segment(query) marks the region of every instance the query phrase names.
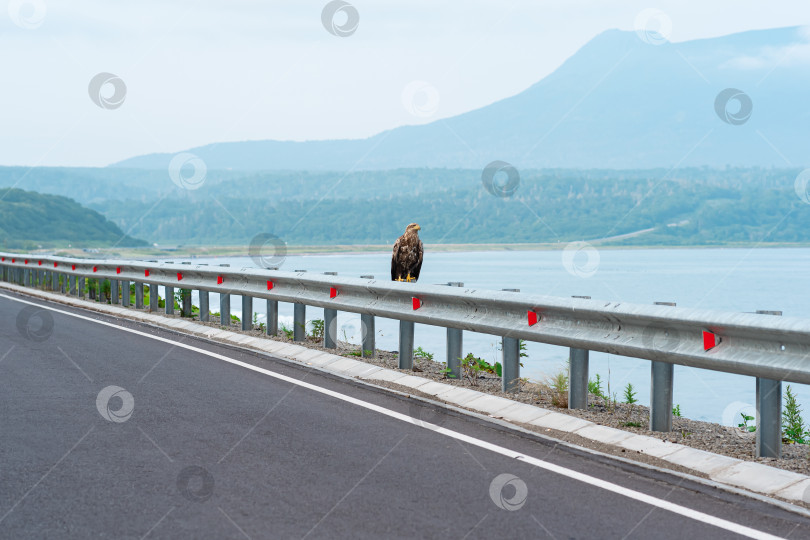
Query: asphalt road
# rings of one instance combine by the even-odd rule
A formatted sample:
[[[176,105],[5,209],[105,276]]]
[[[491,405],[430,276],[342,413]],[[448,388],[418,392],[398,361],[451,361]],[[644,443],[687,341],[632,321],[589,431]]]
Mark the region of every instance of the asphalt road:
[[[463,415],[436,410],[392,394],[269,357],[138,324],[0,291],[0,538],[558,538],[739,538],[728,522],[781,537],[810,538],[810,520],[777,507],[657,471],[576,450]],[[699,512],[700,519],[645,502],[644,496]],[[542,460],[546,467],[505,455],[487,443]],[[439,424],[442,430],[428,429],[403,420],[397,413]],[[604,480],[639,496],[626,496],[598,484]],[[273,373],[262,373],[228,362],[226,358],[261,367]],[[45,310],[19,301],[52,307],[66,313]]]

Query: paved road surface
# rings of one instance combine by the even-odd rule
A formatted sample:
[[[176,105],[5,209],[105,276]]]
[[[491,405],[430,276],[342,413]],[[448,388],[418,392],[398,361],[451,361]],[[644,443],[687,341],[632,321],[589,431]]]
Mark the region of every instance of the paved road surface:
[[[545,538],[735,538],[734,524],[789,538],[810,538],[810,520],[776,507],[654,471],[573,450],[461,415],[435,411],[400,397],[275,359],[133,323],[0,291],[0,538]],[[404,421],[396,414],[420,417],[442,427],[439,431]],[[543,466],[503,455],[505,449],[537,458]],[[602,480],[629,490],[626,496],[597,485]],[[270,375],[225,361],[229,358],[269,370]],[[661,506],[671,503],[682,509],[676,513]],[[19,300],[60,310],[44,310]]]

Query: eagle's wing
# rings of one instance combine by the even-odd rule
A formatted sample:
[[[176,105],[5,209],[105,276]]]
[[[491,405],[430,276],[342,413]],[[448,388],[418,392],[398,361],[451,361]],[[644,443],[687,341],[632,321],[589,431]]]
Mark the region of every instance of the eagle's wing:
[[[402,240],[402,237],[398,238],[393,247],[393,250],[391,264],[391,280],[393,281],[397,279],[401,274],[400,264],[400,248]]]
[[[418,280],[423,260],[423,244],[421,240],[417,240],[418,242],[416,249],[416,256],[417,262],[410,275],[414,278],[414,281]]]

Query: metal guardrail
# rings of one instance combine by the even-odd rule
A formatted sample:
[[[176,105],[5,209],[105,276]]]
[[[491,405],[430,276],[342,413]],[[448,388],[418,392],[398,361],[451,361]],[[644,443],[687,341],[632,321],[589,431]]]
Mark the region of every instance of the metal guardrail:
[[[135,283],[136,307],[143,308],[143,283],[150,283],[150,309],[157,309],[157,286],[164,286],[167,300],[174,297],[174,289],[200,290],[201,319],[208,320],[208,292],[221,293],[220,310],[223,324],[230,325],[230,294],[243,295],[243,328],[250,328],[253,298],[268,300],[268,335],[277,333],[278,302],[295,303],[295,340],[302,340],[306,305],[325,308],[325,347],[335,347],[337,310],[361,314],[364,328],[362,355],[374,350],[374,316],[400,320],[400,369],[412,368],[414,322],[448,328],[448,366],[456,377],[460,375],[459,361],[463,330],[500,336],[503,340],[503,391],[514,391],[519,383],[520,339],[571,348],[569,399],[571,408],[587,408],[588,354],[590,350],[652,360],[650,428],[656,431],[671,431],[672,421],[673,364],[757,377],[757,454],[777,457],[781,451],[781,381],[810,384],[810,319],[682,308],[666,305],[642,305],[577,298],[562,298],[505,291],[491,291],[459,286],[422,285],[376,280],[369,276],[358,278],[285,271],[149,261],[76,259],[0,253],[3,279],[79,294],[84,292],[76,280],[92,279],[111,280],[113,303],[117,303],[119,284]],[[190,294],[184,294],[182,310],[191,313]],[[166,313],[173,312],[173,301],[166,301]],[[130,296],[124,293],[122,300],[127,306]]]

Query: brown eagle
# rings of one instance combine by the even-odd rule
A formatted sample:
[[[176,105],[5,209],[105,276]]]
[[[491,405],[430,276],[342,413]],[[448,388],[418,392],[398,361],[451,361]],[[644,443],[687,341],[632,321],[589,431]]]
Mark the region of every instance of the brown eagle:
[[[418,224],[412,223],[408,225],[404,234],[398,238],[393,247],[391,267],[391,280],[398,281],[417,282],[423,261],[423,245],[418,235],[418,231],[422,229]]]

